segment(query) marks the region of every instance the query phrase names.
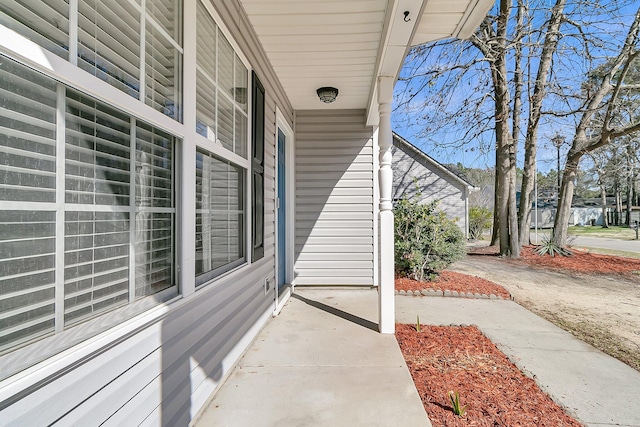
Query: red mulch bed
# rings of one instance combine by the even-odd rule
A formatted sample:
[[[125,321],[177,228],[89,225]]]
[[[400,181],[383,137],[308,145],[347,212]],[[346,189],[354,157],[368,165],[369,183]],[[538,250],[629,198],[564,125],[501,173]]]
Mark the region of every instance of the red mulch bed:
[[[434,426],[581,426],[578,422],[570,417],[544,393],[540,390],[533,380],[523,375],[494,344],[475,327],[441,326],[421,326],[421,332],[417,332],[414,325],[398,324],[396,330],[396,336],[424,406]],[[448,395],[449,391],[458,391],[462,405],[467,405],[466,414],[461,417],[454,415]]]
[[[556,256],[552,257],[548,255],[541,256],[535,253],[535,246],[524,246],[521,253],[521,258],[517,259],[508,259],[509,262],[517,263],[536,267],[590,274],[614,274],[629,275],[640,272],[640,259],[608,255],[604,255],[573,249],[572,248],[573,255],[567,257],[561,256]],[[499,249],[496,245],[491,247],[475,248],[469,252],[469,255],[498,255]]]
[[[421,282],[404,277],[396,277],[395,282],[395,289],[407,291],[424,290],[446,290],[459,292],[489,295],[493,294],[506,299],[510,299],[511,295],[505,288],[485,279],[460,273],[449,271],[441,271],[439,277],[433,281]]]

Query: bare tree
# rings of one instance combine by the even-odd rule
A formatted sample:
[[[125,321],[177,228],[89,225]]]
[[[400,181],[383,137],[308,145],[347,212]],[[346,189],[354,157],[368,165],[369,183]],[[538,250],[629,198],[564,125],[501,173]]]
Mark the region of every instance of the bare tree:
[[[609,64],[607,71],[598,82],[589,88],[590,95],[587,99],[586,106],[577,126],[571,147],[567,155],[560,193],[557,213],[554,223],[554,243],[563,247],[566,243],[568,224],[576,176],[580,159],[587,153],[595,150],[608,144],[612,141],[623,136],[632,134],[640,130],[640,120],[636,117],[621,117],[619,107],[621,99],[640,89],[640,85],[634,84],[626,84],[626,77],[639,55],[638,46],[638,34],[640,27],[640,7],[636,12],[619,54]]]
[[[536,158],[539,128],[542,124],[548,129],[555,121],[564,127],[583,111],[578,81],[582,81],[584,73],[591,69],[592,62],[609,51],[615,40],[610,33],[620,20],[620,12],[630,0],[612,0],[604,6],[593,0],[556,0],[551,4],[541,0],[500,0],[470,40],[444,40],[413,49],[406,62],[397,86],[395,117],[402,116],[405,120],[405,127],[416,126],[420,128],[418,137],[430,142],[434,149],[453,150],[457,153],[476,151],[476,158],[488,159],[489,153],[495,156],[495,185],[494,224],[492,244],[499,243],[503,255],[518,256],[521,245],[529,241],[530,216],[534,178],[537,170]],[[524,139],[524,160],[520,210],[516,204],[518,145]]]
[[[511,10],[511,2],[507,0],[499,0],[499,12],[495,20],[495,27],[491,19],[486,19],[481,26],[479,31],[471,38],[471,42],[477,47],[488,61],[493,86],[496,153],[496,193],[494,215],[494,235],[497,228],[501,254],[518,258],[520,249],[518,242],[516,199],[516,143],[510,131],[509,126],[511,115],[511,98],[507,68],[508,40],[508,26]]]
[[[542,113],[542,106],[547,90],[547,83],[553,57],[556,51],[560,37],[560,26],[563,20],[563,12],[567,0],[556,0],[549,19],[543,44],[532,96],[529,101],[529,113],[524,147],[525,153],[521,194],[518,217],[519,231],[519,241],[521,245],[529,243],[530,222],[532,201],[531,196],[534,190],[534,185],[537,168],[537,150],[538,130]]]

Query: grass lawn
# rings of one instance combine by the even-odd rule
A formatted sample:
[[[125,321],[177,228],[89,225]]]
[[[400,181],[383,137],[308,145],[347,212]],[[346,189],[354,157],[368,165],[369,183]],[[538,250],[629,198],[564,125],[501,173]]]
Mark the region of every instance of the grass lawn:
[[[601,237],[629,240],[635,239],[636,234],[634,230],[625,226],[611,226],[608,228],[603,228],[600,226],[570,226],[568,229],[568,234],[576,236]]]

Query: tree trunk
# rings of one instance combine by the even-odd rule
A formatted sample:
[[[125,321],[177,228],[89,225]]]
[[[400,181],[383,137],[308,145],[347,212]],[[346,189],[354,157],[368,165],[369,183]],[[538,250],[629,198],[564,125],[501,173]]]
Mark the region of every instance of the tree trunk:
[[[601,193],[602,209],[603,223],[602,227],[605,228],[609,228],[607,214],[607,207],[606,190],[605,186],[601,182],[600,187]]]
[[[534,88],[534,92],[530,102],[528,126],[524,144],[525,154],[520,203],[518,215],[519,233],[519,245],[530,243],[530,233],[532,202],[532,196],[537,169],[536,158],[537,148],[538,128],[542,107],[542,102],[546,94],[546,87],[553,56],[557,48],[559,37],[559,32],[566,0],[557,0],[552,10],[544,42]]]
[[[500,219],[498,215],[499,211],[499,202],[497,197],[499,193],[498,189],[499,185],[498,179],[498,175],[496,172],[494,175],[494,199],[493,220],[493,224],[492,235],[491,239],[490,246],[494,246],[498,244],[499,237],[500,223]],[[497,173],[498,158],[498,154],[496,149],[496,171]]]
[[[558,203],[554,225],[554,230],[553,241],[557,246],[564,247],[566,240],[569,220],[571,212],[572,201],[574,192],[575,179],[577,175],[578,165],[582,155],[580,152],[572,153],[573,149],[569,153],[562,178],[560,193],[558,199]]]
[[[516,258],[520,256],[520,250],[521,246],[519,240],[516,192],[517,183],[516,154],[516,142],[512,141],[510,145],[509,162],[510,169],[509,172],[509,233],[510,240],[509,241],[510,255],[512,258]]]
[[[633,197],[633,177],[631,172],[628,177],[627,192],[626,204],[625,221],[626,225],[629,226],[631,225],[632,199]]]
[[[627,226],[630,226],[632,221],[631,217],[632,213],[633,197],[634,192],[633,191],[635,176],[635,154],[634,145],[633,141],[628,143],[626,157],[627,155],[627,183],[626,222]]]
[[[520,126],[522,106],[523,79],[522,60],[523,62],[522,47],[522,40],[524,36],[524,25],[525,5],[523,0],[517,0],[516,25],[516,29],[514,39],[512,43],[514,46],[514,64],[515,64],[513,81],[514,91],[512,122],[512,132],[511,137],[514,148],[512,151],[516,151],[520,136]],[[519,252],[524,239],[529,240],[529,228],[519,228],[520,233],[515,234],[518,238],[515,245]],[[515,191],[517,175],[511,181],[514,188],[509,193],[515,204]],[[521,227],[521,222],[517,215],[509,220],[514,221]],[[510,226],[510,232],[514,233],[514,228]],[[510,205],[512,204],[510,198]],[[518,229],[515,228],[516,233]]]
[[[615,225],[617,226],[621,226],[622,208],[621,191],[618,183],[616,183],[614,188],[615,196]]]
[[[500,0],[500,13],[498,17],[497,32],[497,45],[495,49],[495,58],[491,65],[491,72],[494,85],[495,97],[496,166],[496,179],[498,184],[496,196],[498,217],[500,222],[499,229],[500,255],[518,257],[519,251],[517,247],[512,247],[512,243],[517,241],[517,224],[511,221],[515,216],[515,184],[512,179],[515,175],[515,150],[509,129],[510,105],[509,81],[507,75],[507,24],[510,12],[510,0]],[[514,238],[512,240],[512,231],[516,231]]]

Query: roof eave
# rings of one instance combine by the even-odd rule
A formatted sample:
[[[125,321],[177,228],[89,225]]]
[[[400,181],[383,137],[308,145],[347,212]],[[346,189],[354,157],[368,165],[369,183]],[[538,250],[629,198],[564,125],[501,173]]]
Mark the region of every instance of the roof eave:
[[[428,162],[441,171],[471,190],[476,190],[477,187],[454,173],[439,162],[428,155],[423,151],[407,140],[398,134],[393,131],[393,138],[395,143],[396,139],[398,141]]]

